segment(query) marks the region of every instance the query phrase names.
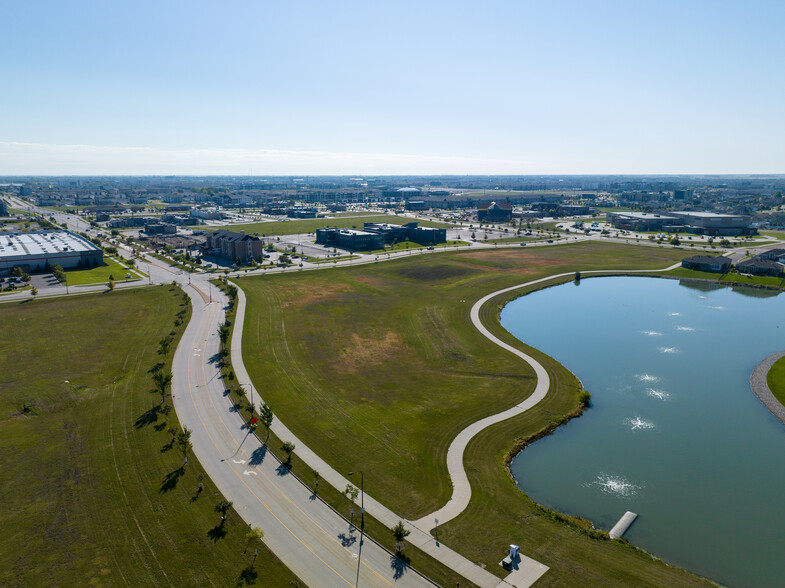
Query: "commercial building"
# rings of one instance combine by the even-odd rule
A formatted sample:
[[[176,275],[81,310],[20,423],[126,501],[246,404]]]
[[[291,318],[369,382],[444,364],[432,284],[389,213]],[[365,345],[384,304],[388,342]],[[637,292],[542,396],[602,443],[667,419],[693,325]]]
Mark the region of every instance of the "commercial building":
[[[51,265],[58,264],[64,268],[87,267],[99,266],[103,264],[102,250],[86,239],[68,231],[45,231],[32,233],[0,233],[0,275],[7,275],[17,266],[28,272],[42,270]]]
[[[370,232],[379,233],[383,235],[385,244],[390,244],[405,241],[409,241],[423,245],[433,245],[446,242],[446,228],[422,227],[418,226],[420,222],[412,222],[401,225],[397,225],[386,223],[372,223],[366,222],[364,225],[364,230]]]
[[[350,250],[378,250],[384,248],[385,240],[385,236],[380,233],[361,230],[347,229],[343,229],[332,227],[322,228],[316,230],[316,243],[322,245]]]
[[[730,215],[707,212],[694,212],[686,211],[661,214],[627,211],[623,212],[607,212],[607,221],[614,227],[625,230],[642,231],[687,232],[697,234],[715,236],[748,235],[757,233],[757,229],[750,227],[751,218],[744,215]]]
[[[9,211],[8,206],[5,200],[1,199],[0,200],[0,217],[4,217],[9,215]]]
[[[207,236],[205,248],[208,253],[225,259],[233,261],[240,260],[244,262],[253,259],[260,259],[263,254],[263,243],[260,238],[242,233],[238,233],[226,230],[216,230]]]
[[[607,222],[616,228],[624,230],[637,231],[654,231],[677,232],[683,229],[679,219],[674,216],[639,212],[628,211],[624,212],[611,212],[607,213],[606,218]]]
[[[695,255],[682,260],[682,267],[695,270],[707,272],[726,273],[730,270],[732,264],[732,260],[723,256],[713,256]]]
[[[224,218],[224,214],[216,209],[209,209],[191,208],[189,211],[189,215],[203,220],[219,220]]]
[[[684,225],[687,232],[715,236],[749,235],[757,233],[757,229],[751,227],[751,217],[744,215],[720,214],[708,212],[672,212],[671,214],[681,220]]]
[[[512,219],[512,205],[508,203],[498,203],[494,201],[489,203],[482,203],[478,204],[478,222],[510,222]]]

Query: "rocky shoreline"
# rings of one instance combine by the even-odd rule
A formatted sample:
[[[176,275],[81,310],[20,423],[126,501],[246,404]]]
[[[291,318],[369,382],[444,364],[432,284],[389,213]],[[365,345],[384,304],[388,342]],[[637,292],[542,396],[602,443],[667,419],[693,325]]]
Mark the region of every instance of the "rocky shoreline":
[[[785,425],[785,407],[774,397],[769,388],[767,381],[767,375],[773,364],[779,359],[785,355],[785,350],[771,355],[758,364],[753,371],[750,377],[750,385],[752,390],[764,406],[777,418]]]

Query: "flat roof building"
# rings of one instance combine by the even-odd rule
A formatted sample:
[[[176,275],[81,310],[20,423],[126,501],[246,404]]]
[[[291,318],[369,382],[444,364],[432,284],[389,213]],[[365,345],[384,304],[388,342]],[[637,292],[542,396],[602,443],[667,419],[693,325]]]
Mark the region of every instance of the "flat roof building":
[[[58,264],[64,268],[91,267],[102,265],[103,259],[102,250],[86,239],[68,231],[45,231],[30,233],[0,233],[0,274],[4,275],[11,272],[17,265],[26,271],[33,271],[42,270],[51,265]]]
[[[625,211],[607,213],[607,221],[615,227],[623,230],[646,231],[684,232],[716,236],[727,235],[745,235],[754,234],[758,231],[750,226],[751,218],[744,215],[730,215],[707,212],[672,211],[667,214],[662,214]]]
[[[402,241],[411,241],[423,245],[432,245],[446,242],[446,229],[442,228],[426,227],[419,227],[419,222],[412,222],[402,225],[398,225],[386,223],[379,223],[365,222],[363,230],[384,235],[385,244],[389,244]]]
[[[385,237],[381,233],[359,230],[330,227],[317,229],[316,234],[316,243],[331,247],[338,247],[349,250],[376,250],[383,249],[385,244]]]

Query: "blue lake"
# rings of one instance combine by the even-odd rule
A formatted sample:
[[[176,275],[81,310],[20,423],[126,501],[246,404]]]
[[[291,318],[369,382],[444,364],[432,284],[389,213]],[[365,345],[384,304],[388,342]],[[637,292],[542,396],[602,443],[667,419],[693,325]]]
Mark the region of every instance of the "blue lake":
[[[652,278],[609,277],[588,279],[536,292],[509,303],[502,311],[501,324],[519,339],[549,354],[575,373],[592,395],[592,408],[551,435],[527,447],[510,465],[519,486],[536,502],[566,513],[585,516],[599,528],[610,529],[627,509],[640,515],[624,538],[668,562],[725,584],[737,586],[781,586],[785,571],[785,426],[768,412],[749,389],[749,374],[764,357],[785,348],[785,295]]]

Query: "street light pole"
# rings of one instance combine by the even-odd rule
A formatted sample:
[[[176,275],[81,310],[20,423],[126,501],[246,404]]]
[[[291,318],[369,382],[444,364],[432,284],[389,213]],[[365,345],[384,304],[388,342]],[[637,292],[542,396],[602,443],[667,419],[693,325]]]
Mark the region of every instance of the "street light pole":
[[[364,529],[364,476],[362,471],[352,471],[348,473],[349,477],[355,473],[359,473],[361,477],[361,531],[365,530]]]

